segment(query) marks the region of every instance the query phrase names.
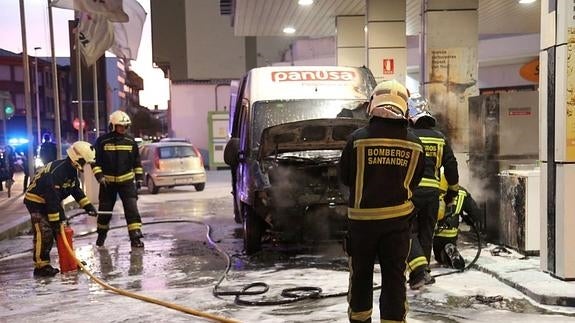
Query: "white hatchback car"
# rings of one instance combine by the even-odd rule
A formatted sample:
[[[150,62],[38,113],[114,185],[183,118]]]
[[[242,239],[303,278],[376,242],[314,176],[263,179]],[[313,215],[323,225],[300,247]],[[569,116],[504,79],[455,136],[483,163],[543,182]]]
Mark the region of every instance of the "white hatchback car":
[[[160,187],[170,187],[188,185],[193,185],[198,192],[204,190],[207,177],[201,154],[192,144],[184,142],[157,142],[142,145],[140,149],[140,155],[144,172],[144,183],[151,194],[157,194]]]

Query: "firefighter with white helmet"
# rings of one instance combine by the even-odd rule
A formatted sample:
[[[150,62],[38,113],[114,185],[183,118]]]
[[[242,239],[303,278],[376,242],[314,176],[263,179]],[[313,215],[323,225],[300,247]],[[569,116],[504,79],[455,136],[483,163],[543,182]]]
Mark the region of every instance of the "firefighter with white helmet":
[[[78,176],[78,171],[82,172],[84,166],[95,162],[95,151],[90,143],[83,141],[76,141],[67,150],[67,158],[53,161],[37,171],[25,193],[24,203],[30,214],[32,223],[34,272],[34,276],[54,276],[60,271],[50,265],[50,253],[56,236],[59,232],[60,223],[65,220],[65,214],[60,202],[71,195],[90,216],[97,216],[97,212],[80,187]]]
[[[98,236],[95,244],[100,247],[104,245],[112,215],[111,212],[114,207],[118,194],[122,202],[132,247],[143,247],[141,228],[142,224],[137,205],[137,191],[143,179],[143,173],[138,146],[134,138],[126,133],[131,123],[130,117],[124,112],[119,110],[112,113],[109,118],[109,132],[97,138],[95,145],[96,153],[96,161],[93,168],[94,175],[100,184],[99,197],[99,211],[107,211],[99,215],[97,221],[97,228]]]
[[[379,261],[383,281],[379,307],[381,322],[404,322],[407,311],[405,269],[410,246],[410,220],[414,207],[410,199],[413,190],[422,178],[424,167],[423,149],[421,141],[408,130],[407,111],[408,90],[396,80],[382,82],[375,87],[371,96],[368,110],[370,117],[368,125],[353,132],[350,136],[340,158],[340,178],[343,184],[349,187],[350,194],[348,207],[349,229],[344,244],[346,251],[350,258],[350,283],[348,297],[349,308],[348,313],[350,322],[371,322],[373,290],[373,272],[375,260]]]
[[[440,168],[443,167],[448,184],[448,188],[444,198],[448,205],[457,194],[459,187],[458,182],[459,178],[456,158],[445,136],[439,131],[435,129],[436,120],[430,112],[427,100],[417,93],[409,98],[409,121],[412,131],[423,143],[425,154],[425,168],[422,180],[414,191],[413,202],[416,208],[416,217],[414,221],[412,236],[412,247],[408,261],[410,272],[409,284],[411,289],[418,289],[427,284],[436,282],[430,273],[429,265],[433,242],[433,236],[437,220],[439,205],[439,192]]]

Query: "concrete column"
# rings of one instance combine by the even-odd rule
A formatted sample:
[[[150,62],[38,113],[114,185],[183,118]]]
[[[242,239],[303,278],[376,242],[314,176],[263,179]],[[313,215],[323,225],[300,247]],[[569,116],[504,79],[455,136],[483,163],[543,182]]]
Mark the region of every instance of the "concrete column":
[[[575,0],[541,0],[540,88],[539,92],[540,114],[541,200],[541,247],[540,251],[541,269],[560,279],[575,280],[575,192],[575,18]]]
[[[430,108],[438,120],[438,126],[449,138],[453,147],[456,152],[468,152],[468,97],[478,95],[477,81],[478,77],[478,0],[424,0],[422,8],[424,17],[422,27],[423,46],[424,64],[422,80],[424,86],[420,89],[430,102]]]
[[[366,12],[367,32],[366,36],[367,56],[367,64],[377,81],[395,79],[404,84],[406,80],[407,57],[406,40],[406,2],[395,0],[366,0]]]
[[[365,41],[365,16],[361,15],[356,15],[352,16],[337,16],[335,21],[336,23],[336,64],[339,66],[366,66]]]

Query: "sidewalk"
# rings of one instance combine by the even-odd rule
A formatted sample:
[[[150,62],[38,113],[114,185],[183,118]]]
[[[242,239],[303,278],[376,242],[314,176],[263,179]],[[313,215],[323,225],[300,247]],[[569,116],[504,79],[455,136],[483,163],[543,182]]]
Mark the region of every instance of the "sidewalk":
[[[497,255],[492,255],[490,250],[498,246],[489,244],[482,250],[481,255],[474,267],[476,269],[489,274],[509,286],[516,289],[542,305],[554,305],[575,307],[575,281],[567,282],[553,277],[539,268],[539,257],[526,257],[508,248],[509,253],[502,252]],[[24,174],[20,173],[15,175],[16,182],[12,189],[12,197],[8,198],[6,190],[0,192],[0,240],[12,238],[30,229],[29,215],[23,203],[22,183]],[[475,257],[476,248],[464,248],[459,251],[468,262]]]
[[[27,210],[23,203],[23,184],[24,174],[20,172],[14,175],[15,182],[11,189],[11,197],[8,197],[7,189],[5,187],[5,182],[2,181],[3,189],[0,193],[0,240],[9,239],[18,235],[23,231],[29,230],[30,226],[29,222],[30,218]]]

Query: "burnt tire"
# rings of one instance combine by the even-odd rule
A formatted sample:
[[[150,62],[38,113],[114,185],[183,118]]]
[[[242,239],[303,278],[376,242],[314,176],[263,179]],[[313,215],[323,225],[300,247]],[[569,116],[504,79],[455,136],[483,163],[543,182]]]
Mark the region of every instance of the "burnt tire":
[[[194,184],[195,190],[198,191],[203,191],[205,187],[205,183],[200,183],[198,184]]]
[[[148,175],[146,184],[148,191],[152,194],[157,194],[159,191],[159,187],[155,185],[155,184],[150,176],[149,177]]]
[[[262,242],[262,238],[264,230],[264,225],[263,221],[255,212],[252,206],[242,203],[241,208],[242,213],[243,217],[244,241],[244,250],[247,255],[253,254],[261,250]]]

